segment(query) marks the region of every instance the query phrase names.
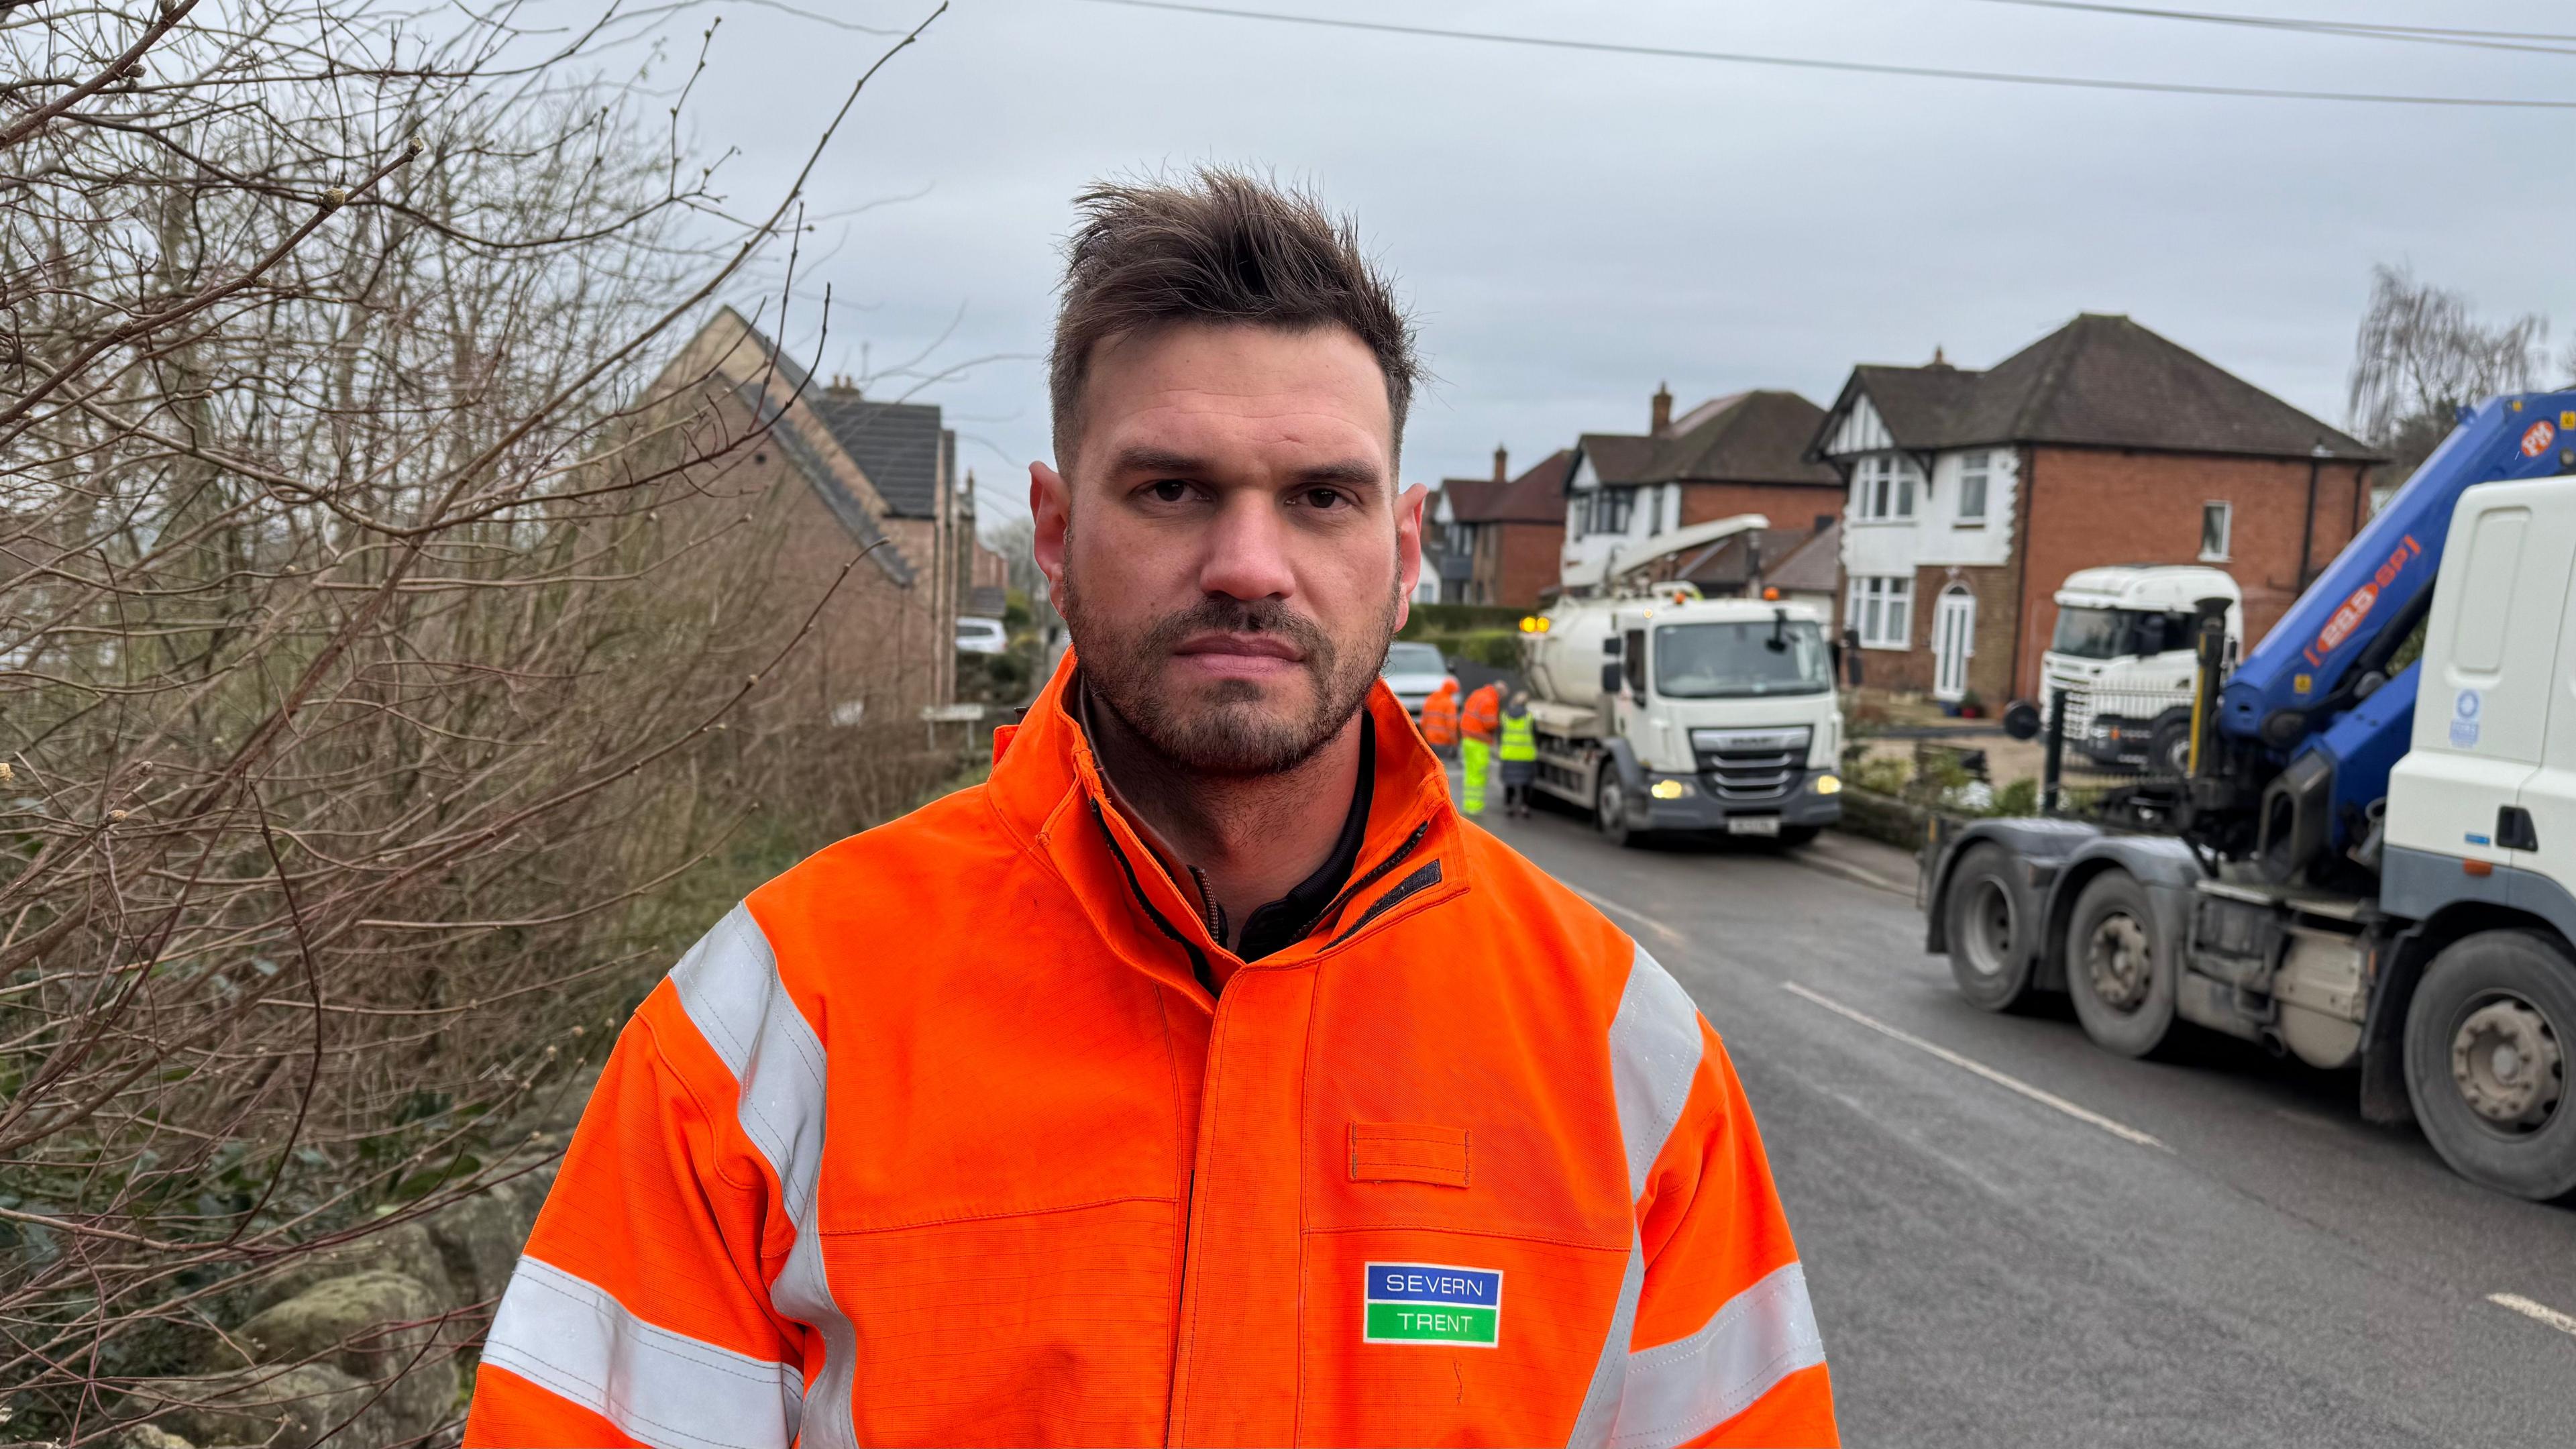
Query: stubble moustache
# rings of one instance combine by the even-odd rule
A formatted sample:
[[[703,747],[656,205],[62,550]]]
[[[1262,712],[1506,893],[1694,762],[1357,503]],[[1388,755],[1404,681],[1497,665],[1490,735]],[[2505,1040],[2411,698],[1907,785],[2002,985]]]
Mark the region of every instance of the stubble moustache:
[[[1180,769],[1218,776],[1255,776],[1289,771],[1312,757],[1357,714],[1377,676],[1396,627],[1397,600],[1390,592],[1374,636],[1339,644],[1318,623],[1276,599],[1245,601],[1216,595],[1125,636],[1090,615],[1072,569],[1069,552],[1057,602],[1069,628],[1085,682],[1099,702],[1111,710],[1150,747]],[[1182,640],[1209,631],[1274,634],[1297,646],[1309,685],[1304,706],[1267,697],[1277,691],[1250,680],[1219,680],[1179,692],[1163,686],[1160,672]]]

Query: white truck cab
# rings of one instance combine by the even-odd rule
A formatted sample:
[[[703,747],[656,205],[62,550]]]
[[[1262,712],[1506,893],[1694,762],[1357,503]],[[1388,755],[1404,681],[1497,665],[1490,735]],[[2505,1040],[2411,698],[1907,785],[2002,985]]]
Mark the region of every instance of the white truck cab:
[[[2463,494],[2455,513],[2423,646],[2409,750],[2391,770],[2384,824],[2383,905],[2411,916],[2431,916],[2443,902],[2468,895],[2528,912],[2576,939],[2576,584],[2576,480],[2558,478],[2484,484]]]
[[[2225,570],[2195,565],[2125,565],[2083,569],[2069,575],[2054,597],[2058,611],[2056,627],[2042,663],[2044,697],[2065,690],[2068,715],[2065,739],[2099,765],[2147,768],[2178,776],[2188,752],[2190,703],[2195,673],[2193,645],[2198,600],[2215,597],[2227,599],[2227,630],[2232,649],[2243,637],[2241,590]]]

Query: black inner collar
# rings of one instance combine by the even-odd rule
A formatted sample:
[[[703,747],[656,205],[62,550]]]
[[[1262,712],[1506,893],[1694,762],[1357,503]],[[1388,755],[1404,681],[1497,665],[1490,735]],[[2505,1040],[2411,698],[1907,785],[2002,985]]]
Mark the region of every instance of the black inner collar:
[[[1353,874],[1366,833],[1373,793],[1375,756],[1373,717],[1363,709],[1359,742],[1362,754],[1350,807],[1332,852],[1318,868],[1283,897],[1259,907],[1247,916],[1234,947],[1238,956],[1249,963],[1289,946],[1311,927]]]

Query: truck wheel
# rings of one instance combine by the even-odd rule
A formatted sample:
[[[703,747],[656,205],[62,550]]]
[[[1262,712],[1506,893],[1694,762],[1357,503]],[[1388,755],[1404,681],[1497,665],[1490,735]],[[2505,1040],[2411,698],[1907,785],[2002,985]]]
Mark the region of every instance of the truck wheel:
[[[2146,764],[2147,773],[2153,778],[2180,779],[2188,774],[2191,743],[2191,725],[2189,711],[2172,711],[2157,720],[2153,728]]]
[[[1625,847],[1634,843],[1639,832],[1632,831],[1629,825],[1625,794],[1614,762],[1606,761],[1602,764],[1596,794],[1595,823],[1603,837],[1613,845]]]
[[[2096,1044],[2127,1057],[2143,1057],[2156,1050],[2168,1035],[2175,1016],[2176,977],[2169,953],[2159,941],[2148,890],[2125,870],[2109,869],[2089,882],[2076,900],[2066,940],[2066,968],[2070,994],[2081,1024]]]
[[[1945,931],[1952,971],[1961,994],[1977,1007],[1997,1013],[2012,1010],[2028,996],[2031,971],[2027,932],[2032,914],[2013,878],[2015,873],[2005,850],[1990,844],[1971,845],[1951,873],[1943,904]]]
[[[2525,1199],[2545,1201],[2576,1194],[2576,1105],[2569,1102],[2570,1055],[2576,1055],[2576,964],[2538,932],[2498,930],[2469,935],[2445,948],[2428,967],[2409,1007],[2404,1029],[2406,1080],[2415,1115],[2435,1150],[2461,1177]]]

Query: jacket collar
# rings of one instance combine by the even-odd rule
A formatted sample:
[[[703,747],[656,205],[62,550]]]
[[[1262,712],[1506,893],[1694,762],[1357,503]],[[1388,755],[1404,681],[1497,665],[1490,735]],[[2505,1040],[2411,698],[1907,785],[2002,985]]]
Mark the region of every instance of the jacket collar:
[[[1113,799],[1072,708],[1076,661],[1069,650],[1021,724],[997,730],[988,797],[1012,834],[1055,866],[1107,940],[1151,972],[1197,985],[1190,958],[1224,955],[1199,918],[1197,908],[1160,866]],[[1351,881],[1300,940],[1241,970],[1296,967],[1393,917],[1444,900],[1466,887],[1464,863],[1456,849],[1463,827],[1451,805],[1445,771],[1389,689],[1379,681],[1364,702],[1373,720],[1372,801]]]

